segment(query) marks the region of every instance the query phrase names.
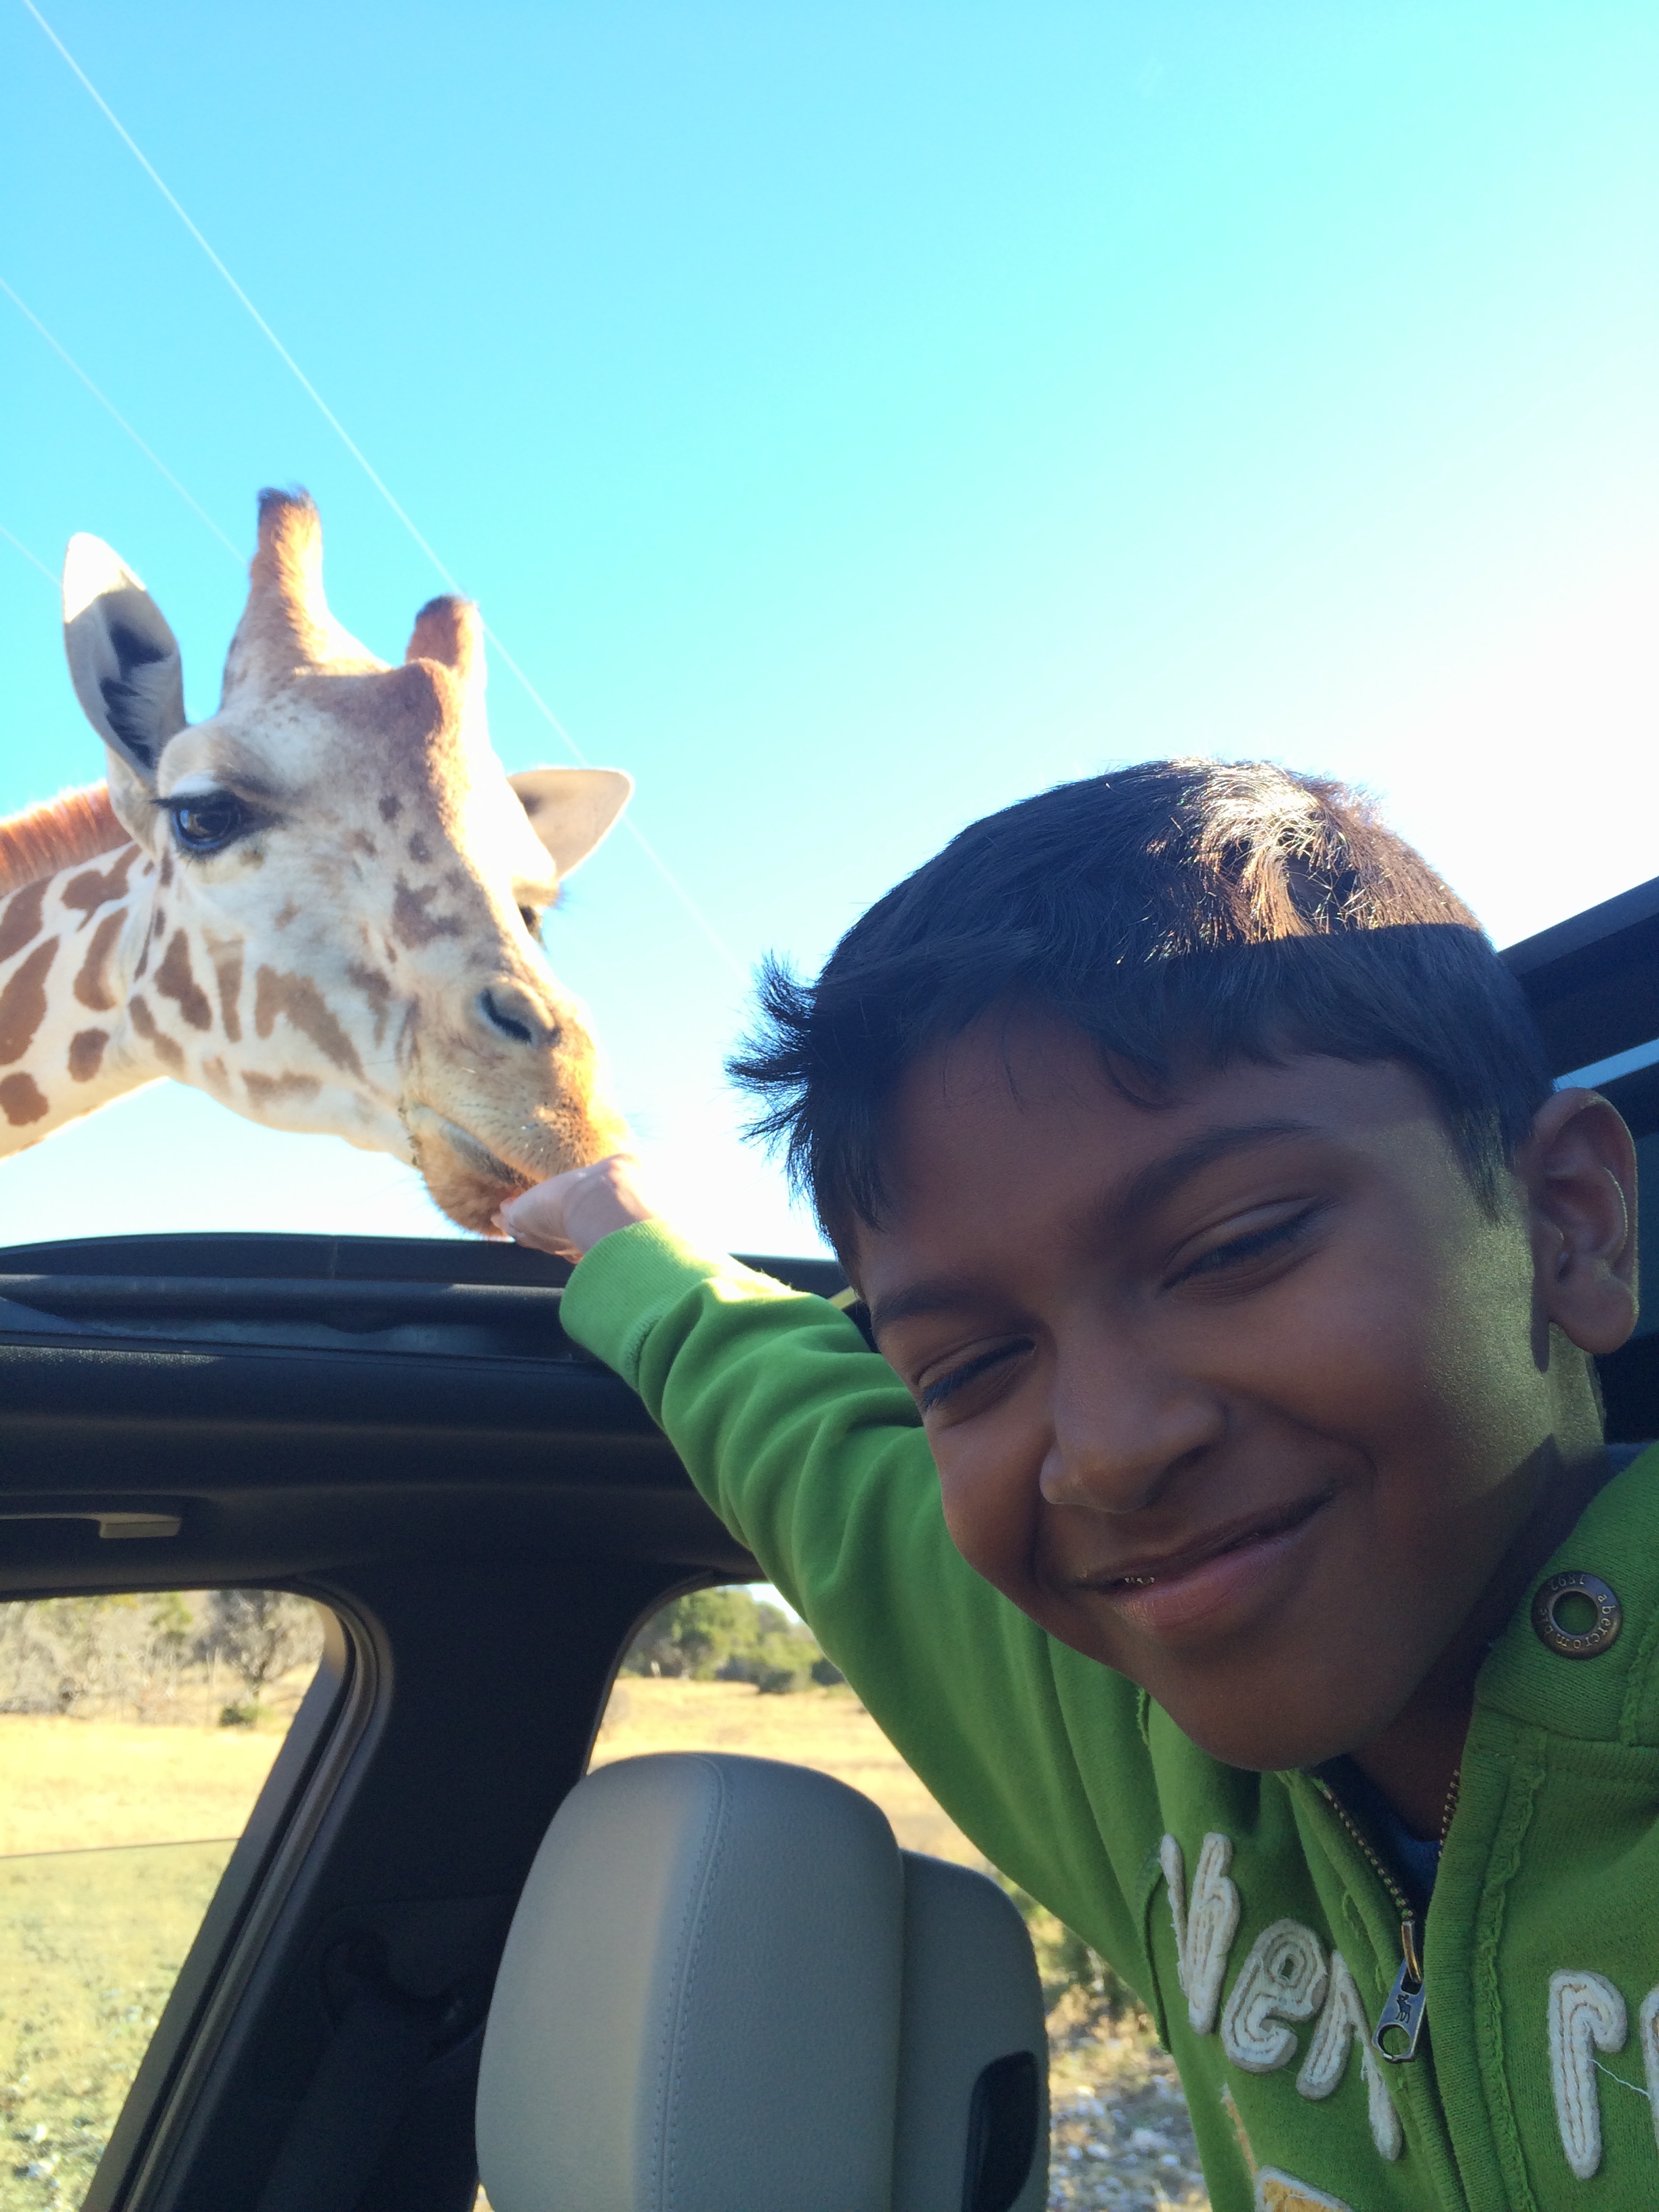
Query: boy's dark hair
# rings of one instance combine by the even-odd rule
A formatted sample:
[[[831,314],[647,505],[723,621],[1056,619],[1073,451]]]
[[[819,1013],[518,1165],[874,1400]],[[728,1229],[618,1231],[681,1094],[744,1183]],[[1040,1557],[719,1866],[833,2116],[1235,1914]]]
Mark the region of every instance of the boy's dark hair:
[[[1552,1085],[1543,1048],[1519,989],[1467,908],[1358,793],[1273,765],[1188,759],[1152,763],[1054,788],[975,823],[877,903],[847,933],[813,985],[769,959],[760,979],[761,1026],[729,1063],[730,1074],[763,1103],[749,1133],[784,1142],[791,1183],[807,1194],[830,1240],[845,1251],[860,1223],[878,1227],[887,1196],[882,1164],[883,1115],[906,1067],[992,1009],[1043,1011],[1091,1036],[1119,1087],[1152,1108],[1167,1096],[1179,1062],[1274,1061],[1297,1052],[1404,1063],[1427,1085],[1483,1203],[1495,1206],[1501,1176]]]

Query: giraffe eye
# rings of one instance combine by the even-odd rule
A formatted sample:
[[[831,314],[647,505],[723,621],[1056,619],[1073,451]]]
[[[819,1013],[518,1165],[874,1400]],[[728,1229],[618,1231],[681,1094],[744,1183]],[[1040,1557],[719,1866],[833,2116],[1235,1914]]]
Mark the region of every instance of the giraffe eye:
[[[542,938],[543,910],[522,904],[519,908],[520,916],[528,933],[539,943]]]
[[[170,811],[176,841],[183,849],[197,854],[220,851],[252,827],[251,814],[240,799],[228,792],[210,792],[173,801]]]

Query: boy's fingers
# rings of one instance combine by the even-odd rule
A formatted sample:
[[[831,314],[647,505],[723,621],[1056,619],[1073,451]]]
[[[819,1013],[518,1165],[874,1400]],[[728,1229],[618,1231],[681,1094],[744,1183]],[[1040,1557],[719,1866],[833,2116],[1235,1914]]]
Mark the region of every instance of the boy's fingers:
[[[565,1257],[580,1257],[603,1237],[618,1229],[653,1217],[654,1211],[638,1188],[639,1162],[630,1155],[618,1154],[586,1167],[564,1171],[503,1204],[495,1218],[503,1232],[520,1243]]]

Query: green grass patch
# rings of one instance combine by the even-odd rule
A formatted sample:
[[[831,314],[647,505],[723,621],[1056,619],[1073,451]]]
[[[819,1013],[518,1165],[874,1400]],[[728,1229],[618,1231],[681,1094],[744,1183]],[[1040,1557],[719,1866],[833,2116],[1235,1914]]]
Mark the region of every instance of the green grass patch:
[[[81,2205],[118,2113],[234,1846],[230,1840],[64,1851],[0,1859],[0,2212],[64,2212]]]

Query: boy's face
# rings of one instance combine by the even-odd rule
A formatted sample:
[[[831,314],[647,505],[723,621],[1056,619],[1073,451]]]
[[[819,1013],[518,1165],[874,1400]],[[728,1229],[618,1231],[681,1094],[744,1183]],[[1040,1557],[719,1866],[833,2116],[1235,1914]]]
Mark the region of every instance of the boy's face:
[[[1228,1763],[1262,1769],[1306,1765],[1362,1745],[1394,1721],[1476,1602],[1553,1475],[1596,1453],[1601,1439],[1580,1362],[1550,1357],[1560,1243],[1516,1179],[1500,1220],[1483,1212],[1425,1088],[1402,1066],[1313,1058],[1205,1073],[1155,1110],[1126,1101],[1074,1030],[986,1024],[910,1071],[890,1124],[894,1202],[886,1228],[860,1232],[854,1264],[883,1350],[921,1406],[952,1536],[969,1563],[1055,1636],[1143,1685],[1193,1740]]]

